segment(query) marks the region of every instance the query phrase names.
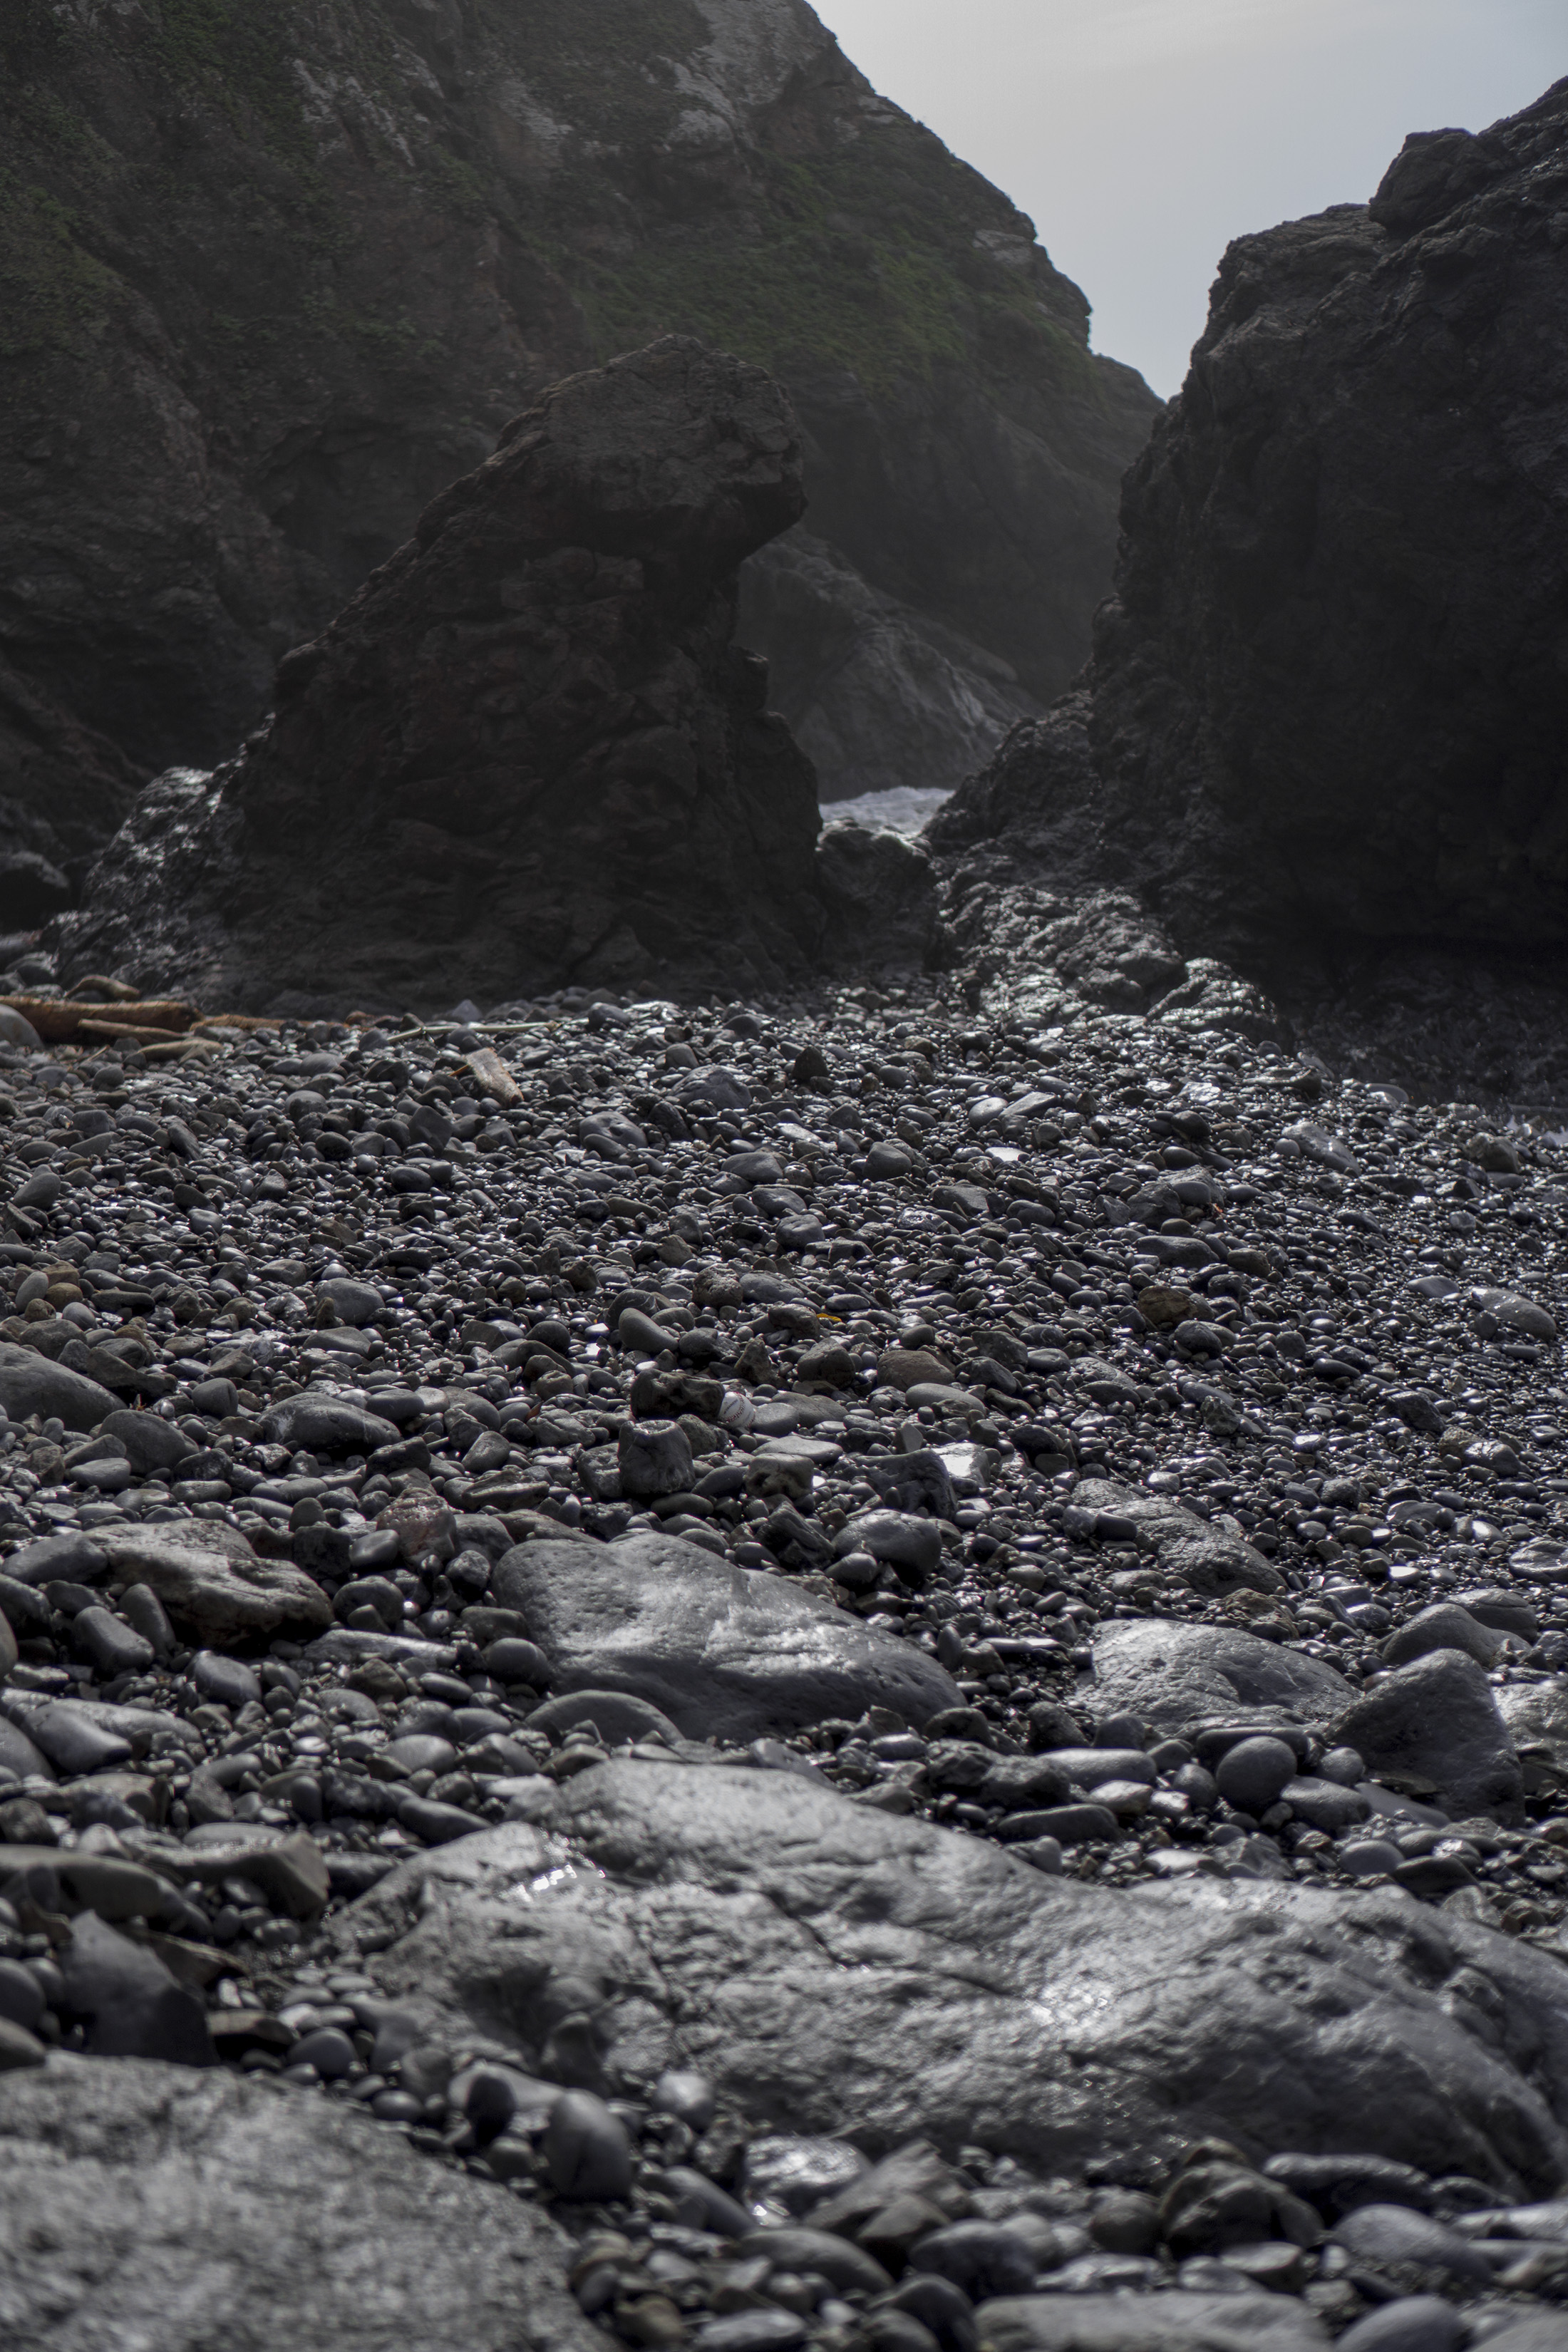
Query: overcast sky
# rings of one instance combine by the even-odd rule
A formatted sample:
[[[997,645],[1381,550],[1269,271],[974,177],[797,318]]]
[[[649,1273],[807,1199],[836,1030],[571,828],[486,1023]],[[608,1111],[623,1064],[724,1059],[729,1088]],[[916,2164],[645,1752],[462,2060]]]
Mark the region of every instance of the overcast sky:
[[[1528,103],[1568,70],[1568,0],[815,0],[843,47],[879,89],[927,124],[1031,215],[1056,265],[1079,283],[1094,307],[1093,346],[1137,366],[1165,397],[1179,388],[1219,256],[1232,236],[1371,194],[1407,131],[1458,124],[1475,130]]]

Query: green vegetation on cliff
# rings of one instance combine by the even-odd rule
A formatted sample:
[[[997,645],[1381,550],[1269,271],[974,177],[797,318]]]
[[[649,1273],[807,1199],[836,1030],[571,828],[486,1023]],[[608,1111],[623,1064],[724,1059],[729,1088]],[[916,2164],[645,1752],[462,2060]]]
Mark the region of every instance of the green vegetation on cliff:
[[[174,245],[192,215],[239,216],[260,267],[203,302],[200,270],[192,270],[187,333],[212,332],[216,355],[283,329],[361,347],[381,329],[391,349],[420,341],[392,278],[381,304],[360,289],[342,313],[320,286],[353,233],[332,203],[340,147],[402,213],[412,195],[434,221],[495,222],[578,303],[592,354],[602,358],[667,331],[693,331],[772,367],[808,355],[879,385],[943,362],[996,374],[986,317],[1008,317],[1040,364],[1090,398],[1096,383],[1070,293],[1047,268],[1006,266],[975,247],[979,230],[1026,241],[1029,225],[922,128],[881,105],[853,138],[759,140],[740,156],[686,158],[679,137],[708,26],[692,0],[485,1],[477,13],[490,49],[496,100],[479,109],[487,140],[437,121],[392,10],[371,0],[337,0],[323,43],[318,10],[273,0],[145,0],[145,36],[128,58],[151,121],[120,146],[100,131],[100,79],[68,10],[24,0],[16,29],[0,33],[0,116],[10,162],[0,182],[0,349],[11,359],[52,341],[72,347],[117,289],[115,219],[145,193],[165,207]],[[518,169],[505,135],[520,105],[547,123],[556,152]]]
[[[1087,309],[1007,199],[868,86],[801,0],[11,0],[0,12],[0,790],[76,793],[82,722],[142,767],[221,756],[264,707],[277,654],[315,628],[405,536],[426,500],[488,455],[501,426],[554,378],[669,331],[690,332],[772,368],[791,391],[809,451],[810,526],[880,592],[1012,668],[1026,696],[1054,692],[1084,656],[1089,613],[1110,582],[1117,486],[1154,408],[1139,381],[1088,351]],[[8,735],[5,664],[37,688],[28,716]],[[59,751],[38,751],[58,703]]]

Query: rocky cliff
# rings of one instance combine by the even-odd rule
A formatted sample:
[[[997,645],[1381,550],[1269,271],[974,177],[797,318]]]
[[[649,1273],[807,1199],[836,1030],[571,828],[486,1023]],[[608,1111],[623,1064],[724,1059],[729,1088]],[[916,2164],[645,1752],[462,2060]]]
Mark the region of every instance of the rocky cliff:
[[[670,331],[695,332],[781,374],[801,416],[816,546],[778,560],[747,609],[826,767],[825,793],[859,790],[868,718],[907,676],[927,706],[926,776],[951,782],[1004,720],[1058,690],[1085,655],[1090,611],[1110,580],[1116,486],[1157,406],[1135,374],[1088,352],[1087,308],[1010,203],[868,87],[803,0],[146,0],[126,8],[17,0],[0,32],[0,793],[47,816],[56,835],[35,839],[13,811],[14,846],[79,854],[101,840],[155,769],[225,757],[267,707],[277,658],[316,630],[405,538],[430,498],[487,457],[506,423],[562,374]],[[837,648],[825,678],[810,647]]]
[[[278,669],[276,712],[238,758],[211,775],[176,768],[148,788],[93,870],[87,907],[62,927],[73,969],[127,968],[199,988],[207,1003],[252,1006],[471,992],[491,997],[549,980],[636,981],[654,969],[770,979],[803,964],[827,928],[814,867],[817,814],[813,772],[781,720],[764,710],[765,666],[732,644],[738,563],[799,517],[803,501],[800,443],[786,402],[764,372],[676,337],[562,383],[505,431],[496,454],[430,504],[415,531],[320,637],[291,651]]]
[[[1451,130],[1410,138],[1372,200],[1238,240],[1225,255],[1188,380],[1126,481],[1116,594],[1098,614],[1088,691],[1014,736],[986,774],[939,816],[931,836],[946,858],[1003,843],[1064,875],[1136,887],[1184,948],[1237,956],[1299,1006],[1313,1025],[1434,1082],[1562,1091],[1563,956],[1568,946],[1568,82],[1480,136]]]

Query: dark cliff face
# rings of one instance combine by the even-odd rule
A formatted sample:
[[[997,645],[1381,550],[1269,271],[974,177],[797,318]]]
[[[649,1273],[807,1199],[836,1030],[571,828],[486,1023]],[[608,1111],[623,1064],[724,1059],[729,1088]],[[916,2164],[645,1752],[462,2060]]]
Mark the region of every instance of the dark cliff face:
[[[1409,140],[1373,200],[1238,241],[1226,255],[1187,383],[1127,482],[1117,595],[1097,622],[1091,737],[1108,788],[1143,839],[1163,902],[1184,927],[1286,928],[1370,939],[1568,943],[1568,82],[1481,137],[1453,131]]]
[[[1021,708],[1060,688],[1087,651],[1089,614],[1110,581],[1117,484],[1157,407],[1139,378],[1087,351],[1087,307],[1007,201],[868,88],[801,0],[147,0],[79,23],[70,10],[19,0],[0,26],[0,791],[47,810],[69,848],[103,837],[140,774],[225,755],[268,704],[273,667],[398,546],[430,498],[488,455],[505,423],[561,375],[669,331],[692,332],[774,370],[792,392],[805,447],[812,527],[879,599],[883,640],[919,650],[932,625]],[[790,658],[796,638],[780,619],[768,649]]]
[[[763,712],[762,661],[732,646],[737,565],[801,514],[799,437],[786,402],[764,373],[682,337],[670,339],[561,383],[508,429],[496,454],[431,502],[412,538],[368,581],[320,637],[292,650],[278,670],[276,714],[240,757],[211,776],[176,769],[148,788],[94,870],[85,908],[60,928],[69,970],[126,965],[150,984],[196,987],[207,1003],[254,1005],[500,994],[566,978],[625,983],[658,969],[765,981],[804,967],[828,929],[814,866],[817,815],[813,772],[780,720]]]
[[[1078,696],[1015,735],[929,829],[943,864],[992,847],[1066,879],[1136,888],[1186,952],[1230,957],[1264,982],[1327,1050],[1433,1091],[1468,1086],[1539,1101],[1568,1091],[1568,81],[1480,137],[1453,130],[1412,137],[1372,200],[1238,240],[1225,256],[1188,379],[1126,480],[1115,596],[1096,615],[1093,656]]]

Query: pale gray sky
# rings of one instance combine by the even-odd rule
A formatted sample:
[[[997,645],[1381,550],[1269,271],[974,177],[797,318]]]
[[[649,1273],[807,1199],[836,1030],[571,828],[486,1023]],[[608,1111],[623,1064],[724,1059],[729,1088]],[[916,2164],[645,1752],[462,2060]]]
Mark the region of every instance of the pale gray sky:
[[[1138,366],[1163,396],[1178,390],[1220,254],[1232,236],[1370,194],[1407,131],[1457,124],[1475,130],[1524,106],[1568,70],[1568,0],[815,0],[843,48],[881,91],[918,117],[1030,214],[1055,263],[1080,284],[1094,307],[1094,347]]]

